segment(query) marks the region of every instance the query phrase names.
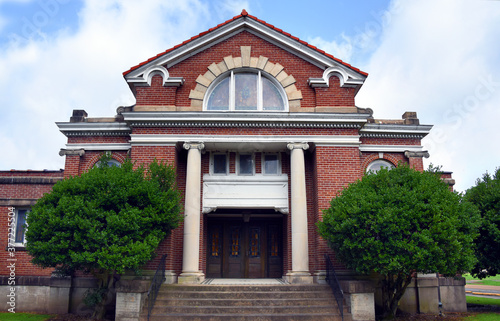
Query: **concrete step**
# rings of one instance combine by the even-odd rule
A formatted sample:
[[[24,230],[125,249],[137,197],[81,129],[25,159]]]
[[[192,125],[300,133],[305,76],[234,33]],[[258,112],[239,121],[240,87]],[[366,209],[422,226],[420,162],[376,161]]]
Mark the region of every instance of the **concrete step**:
[[[306,299],[335,298],[331,292],[321,291],[317,291],[297,292],[299,291],[268,292],[264,291],[260,292],[253,292],[243,289],[236,292],[234,291],[224,292],[218,291],[214,292],[210,291],[192,291],[194,292],[179,291],[159,292],[157,298],[157,299],[165,299],[165,300],[177,298],[179,299],[183,298],[202,299],[206,298],[215,299],[255,299],[260,297],[278,299],[292,299],[297,298]]]
[[[331,291],[328,285],[313,284],[309,285],[193,285],[165,284],[160,288],[160,292],[177,291],[185,291],[189,292],[194,291],[206,291],[208,290],[212,292],[222,291],[223,292],[240,291],[243,289],[247,291],[268,292],[279,292],[288,291],[293,292],[324,291]]]
[[[170,299],[157,299],[155,305],[160,306],[310,306],[310,301],[303,298],[273,298],[272,300],[268,299],[219,299],[215,300],[212,298],[195,299],[191,298],[172,298]],[[314,305],[330,305],[332,301],[332,298],[314,298]]]
[[[150,320],[279,320],[341,320],[340,312],[330,287],[322,285],[163,285],[159,292]],[[344,316],[344,321],[351,321],[351,316],[345,303],[343,308]],[[146,320],[147,312],[141,316]]]
[[[246,321],[342,321],[342,317],[340,315],[322,314],[308,315],[310,314],[293,314],[271,315],[256,314],[252,315],[242,315],[236,314],[230,315],[226,314],[195,316],[188,314],[155,314],[150,317],[149,321],[163,321],[167,320],[172,321]],[[344,315],[343,321],[352,321],[351,315]],[[140,321],[146,321],[148,317],[143,317]]]
[[[229,306],[180,306],[155,306],[155,313],[164,314],[171,314],[188,313],[192,315],[232,314],[247,315],[264,314],[268,315],[281,314],[339,314],[337,306],[329,305],[331,306]]]

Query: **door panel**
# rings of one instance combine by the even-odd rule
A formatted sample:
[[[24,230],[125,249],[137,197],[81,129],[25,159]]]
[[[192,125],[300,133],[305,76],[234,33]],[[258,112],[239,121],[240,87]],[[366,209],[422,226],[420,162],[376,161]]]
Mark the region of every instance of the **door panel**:
[[[218,224],[213,224],[209,226],[208,234],[209,240],[208,239],[207,258],[207,277],[212,278],[218,278],[222,277],[222,261],[223,257],[222,246],[223,235],[222,230],[222,225]]]
[[[258,225],[253,225],[248,228],[248,265],[247,267],[248,271],[248,278],[261,278],[265,277],[265,269],[264,260],[262,259],[261,246],[262,238],[261,231],[261,227]]]
[[[225,247],[226,267],[223,271],[223,277],[232,278],[244,278],[244,267],[243,263],[244,259],[244,246],[242,246],[242,233],[243,229],[241,225],[230,225],[227,231],[226,235],[228,235],[227,240],[227,246]]]
[[[207,264],[207,277],[216,278],[267,278],[269,277],[276,278],[282,277],[282,221],[279,219],[268,220],[262,219],[251,219],[250,222],[243,222],[243,219],[233,219],[229,220],[215,219],[209,220],[208,229]]]
[[[282,254],[282,239],[281,226],[273,224],[268,226],[267,242],[268,248],[267,258],[268,264],[268,277],[273,278],[278,278],[282,277],[282,267],[283,263]]]

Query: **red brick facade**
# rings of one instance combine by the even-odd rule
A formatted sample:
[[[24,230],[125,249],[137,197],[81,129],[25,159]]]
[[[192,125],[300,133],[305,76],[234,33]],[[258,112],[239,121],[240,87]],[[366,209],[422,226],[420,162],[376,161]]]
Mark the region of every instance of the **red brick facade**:
[[[419,170],[423,170],[421,140],[430,131],[430,126],[418,125],[418,119],[409,125],[405,119],[387,122],[373,119],[371,111],[355,107],[355,96],[367,74],[251,16],[241,15],[127,71],[124,75],[136,97],[136,105],[120,110],[114,120],[85,118],[58,125],[68,139],[68,150],[60,151],[66,157],[65,172],[0,172],[0,177],[35,177],[58,178],[79,175],[93,167],[101,153],[110,152],[115,160],[122,162],[127,156],[138,164],[147,164],[155,159],[168,161],[176,167],[179,190],[185,193],[188,168],[187,151],[182,147],[185,142],[201,142],[206,145],[201,155],[201,196],[200,213],[199,272],[207,273],[207,252],[210,220],[222,209],[244,217],[246,211],[259,211],[282,221],[282,274],[293,271],[292,216],[297,215],[292,207],[292,166],[287,143],[308,143],[308,149],[304,150],[307,221],[309,271],[310,275],[320,275],[324,269],[323,253],[334,255],[317,233],[316,222],[322,219],[322,211],[329,206],[329,201],[350,183],[360,179],[371,162],[382,159],[392,164],[407,163]],[[228,154],[228,177],[238,177],[238,154],[252,153],[254,160],[254,174],[265,182],[269,181],[262,169],[264,152],[279,155],[281,175],[288,177],[287,208],[280,212],[255,202],[255,207],[235,208],[221,206],[215,211],[203,213],[207,185],[203,179],[211,177],[211,155],[216,152]],[[213,112],[204,110],[203,105],[209,94],[197,103],[193,101],[193,92],[209,93],[213,85],[202,86],[199,75],[206,75],[212,65],[230,61],[219,67],[236,72],[259,70],[269,78],[276,78],[284,97],[288,98],[287,109],[279,112]],[[178,277],[183,271],[183,256],[186,252],[183,244],[184,224],[180,225],[157,249],[158,257],[145,266],[145,270],[155,269],[162,254],[168,254],[166,269]],[[37,199],[50,190],[52,184],[14,184],[3,180],[0,186],[0,217],[6,223],[9,199]],[[276,75],[251,66],[234,67],[230,63],[248,60],[256,64],[261,56],[284,68]],[[51,271],[38,269],[29,263],[29,257],[24,253],[19,253],[23,268],[18,270],[19,275],[49,275]],[[0,233],[0,246],[7,247],[5,228]],[[286,83],[279,74],[293,76],[293,84]],[[227,71],[212,77],[215,81],[228,75]],[[0,260],[6,258],[7,251],[0,251]],[[335,70],[325,79],[325,70]],[[243,47],[251,47],[247,58]],[[9,274],[2,265],[0,275]],[[336,267],[342,269],[341,263],[335,261]]]
[[[63,178],[64,171],[0,171],[0,220],[3,227],[0,231],[0,260],[5,263],[0,266],[0,276],[9,275],[8,264],[10,256],[8,249],[7,251],[9,234],[8,225],[10,222],[9,218],[16,209],[27,209],[46,193],[50,192],[54,184]],[[41,269],[30,264],[31,259],[27,252],[21,247],[16,247],[15,260],[15,272],[16,276],[28,276],[32,275],[41,276],[50,276],[52,269]]]

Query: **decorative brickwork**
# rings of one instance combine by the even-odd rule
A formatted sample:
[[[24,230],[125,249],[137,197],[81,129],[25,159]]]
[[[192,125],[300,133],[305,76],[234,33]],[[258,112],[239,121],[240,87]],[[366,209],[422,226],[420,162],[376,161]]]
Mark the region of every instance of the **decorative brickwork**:
[[[84,171],[87,171],[94,167],[97,163],[102,155],[102,152],[98,153],[92,153],[94,154],[90,159],[84,166]],[[114,152],[115,153],[110,153],[111,158],[118,161],[118,162],[122,163],[125,161],[126,155],[124,152],[120,153]]]

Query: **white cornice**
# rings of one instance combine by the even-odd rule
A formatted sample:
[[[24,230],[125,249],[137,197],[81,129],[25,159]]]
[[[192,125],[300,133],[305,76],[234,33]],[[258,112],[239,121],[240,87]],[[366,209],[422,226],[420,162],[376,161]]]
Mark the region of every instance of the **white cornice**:
[[[365,75],[337,61],[306,45],[251,18],[245,17],[226,23],[226,24],[200,37],[191,40],[185,44],[133,70],[126,74],[125,78],[129,83],[141,81],[142,82],[147,82],[147,71],[155,68],[158,66],[164,66],[168,68],[198,53],[199,52],[241,32],[246,30],[286,50],[291,51],[296,55],[322,69],[326,69],[330,67],[335,67],[349,74],[352,81],[362,84],[366,78]]]
[[[417,145],[376,145],[360,144],[359,148],[361,152],[388,152],[403,153],[407,151],[415,152],[419,152],[423,150],[423,146]]]
[[[433,126],[431,125],[415,125],[393,124],[373,124],[369,123],[364,125],[360,130],[361,137],[378,138],[416,138],[421,139],[427,135],[428,135]]]
[[[252,148],[257,149],[269,147],[286,150],[287,143],[294,142],[305,142],[314,143],[319,145],[338,146],[359,146],[360,142],[360,137],[356,135],[322,136],[318,135],[302,135],[298,136],[288,135],[279,136],[275,135],[270,136],[258,135],[222,135],[218,136],[210,135],[174,135],[140,134],[131,134],[131,146],[154,146],[171,145],[180,142],[188,142],[193,141],[202,142],[206,145],[207,149],[212,149],[218,146],[223,146],[230,149],[243,149]]]
[[[124,120],[129,123],[131,127],[280,127],[303,128],[360,128],[367,122],[368,114],[342,114],[308,113],[293,114],[285,113],[240,113],[234,112],[228,113],[220,112],[218,113],[210,112],[123,112]]]
[[[105,123],[96,123],[80,122],[76,123],[62,122],[55,122],[61,132],[65,135],[69,137],[70,136],[126,136],[130,134],[131,130],[129,126],[125,123],[121,122]]]
[[[113,151],[128,150],[131,148],[131,144],[127,143],[89,143],[87,144],[66,144],[66,149],[71,150],[77,150],[94,151],[98,150],[109,151]]]

